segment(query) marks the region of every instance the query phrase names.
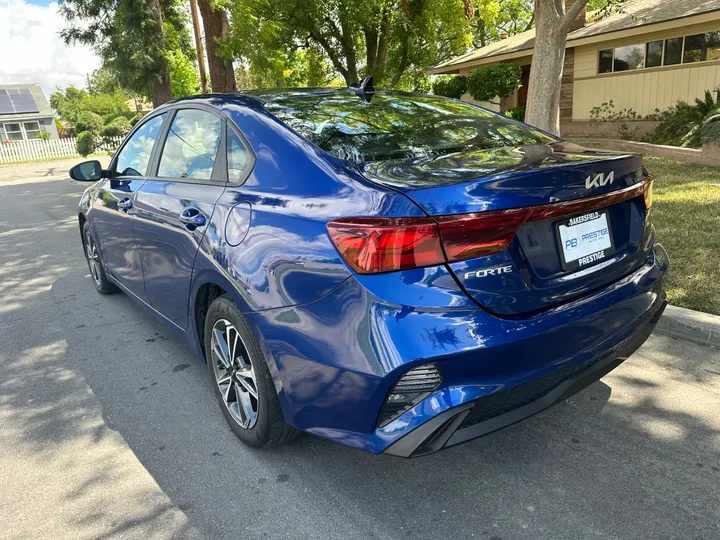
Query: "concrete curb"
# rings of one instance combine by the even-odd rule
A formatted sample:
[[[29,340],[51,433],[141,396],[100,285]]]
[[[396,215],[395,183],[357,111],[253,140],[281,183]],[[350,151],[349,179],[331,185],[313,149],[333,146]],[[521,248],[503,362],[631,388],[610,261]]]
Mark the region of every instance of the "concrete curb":
[[[675,338],[706,346],[720,348],[720,316],[713,315],[679,307],[668,305],[654,331],[665,334]]]

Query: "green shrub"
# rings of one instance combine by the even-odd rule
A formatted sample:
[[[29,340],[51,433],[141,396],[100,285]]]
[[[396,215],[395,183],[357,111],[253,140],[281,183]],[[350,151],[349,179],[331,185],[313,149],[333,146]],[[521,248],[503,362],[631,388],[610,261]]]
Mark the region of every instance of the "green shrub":
[[[88,111],[83,111],[78,116],[73,128],[75,133],[90,132],[97,134],[99,133],[103,126],[103,121],[101,116],[95,113]]]
[[[701,141],[703,144],[708,143],[720,143],[720,108],[717,108],[707,116],[703,123],[701,134]]]
[[[432,90],[435,95],[458,99],[467,92],[467,77],[461,76],[444,76],[442,77],[438,77],[433,83]]]
[[[505,113],[508,116],[521,121],[524,121],[525,117],[526,110],[526,106],[520,106],[508,109]]]
[[[42,131],[38,134],[38,138],[42,140],[49,140],[51,136],[49,132],[45,131]]]
[[[95,137],[93,133],[89,131],[83,131],[77,136],[76,147],[77,152],[82,156],[85,157],[90,154],[95,150],[96,145],[96,141]]]
[[[500,64],[492,64],[479,67],[472,71],[469,76],[467,82],[467,89],[471,96],[476,100],[490,102],[497,97],[500,101],[501,110],[504,110],[504,101],[507,96],[522,86],[521,77],[522,73],[520,65],[515,63],[502,63]]]
[[[712,129],[704,127],[705,122],[720,105],[720,100],[714,99],[710,91],[706,91],[703,99],[696,98],[694,105],[681,101],[659,115],[660,123],[656,129],[646,137],[645,141],[657,144],[680,146],[699,147],[703,140],[703,132]]]
[[[112,120],[111,122],[104,126],[100,132],[101,136],[106,139],[125,136],[130,131],[132,126],[127,118],[121,116]]]

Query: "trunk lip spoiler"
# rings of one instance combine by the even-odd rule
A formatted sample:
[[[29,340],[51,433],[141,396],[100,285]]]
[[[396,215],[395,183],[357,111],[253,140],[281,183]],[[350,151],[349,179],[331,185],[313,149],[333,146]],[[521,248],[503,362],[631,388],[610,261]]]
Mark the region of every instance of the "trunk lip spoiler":
[[[578,214],[593,211],[626,201],[646,194],[651,188],[654,178],[649,174],[641,181],[626,187],[613,191],[581,198],[506,209],[456,214],[448,214],[428,217],[439,223],[460,222],[464,220],[479,219],[495,216],[504,216],[516,213],[529,213],[525,223],[570,216],[574,214]]]

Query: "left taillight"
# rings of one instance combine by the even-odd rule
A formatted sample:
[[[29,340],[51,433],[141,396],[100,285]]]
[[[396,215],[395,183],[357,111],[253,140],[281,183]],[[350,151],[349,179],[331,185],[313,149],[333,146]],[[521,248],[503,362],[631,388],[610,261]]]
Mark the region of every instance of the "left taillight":
[[[436,223],[428,218],[353,218],[335,220],[326,225],[330,237],[342,257],[355,272],[362,274],[376,273],[439,265],[446,262],[441,245]]]

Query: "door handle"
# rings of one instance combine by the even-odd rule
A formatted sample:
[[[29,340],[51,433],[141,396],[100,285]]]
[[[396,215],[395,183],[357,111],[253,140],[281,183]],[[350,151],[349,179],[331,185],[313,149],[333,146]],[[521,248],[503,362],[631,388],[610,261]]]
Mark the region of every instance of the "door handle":
[[[133,207],[133,203],[132,202],[129,198],[126,198],[119,201],[118,200],[117,206],[119,209],[127,211]]]
[[[206,221],[205,216],[196,209],[192,208],[190,209],[186,209],[182,211],[179,217],[180,222],[187,226],[198,227],[205,225]]]

